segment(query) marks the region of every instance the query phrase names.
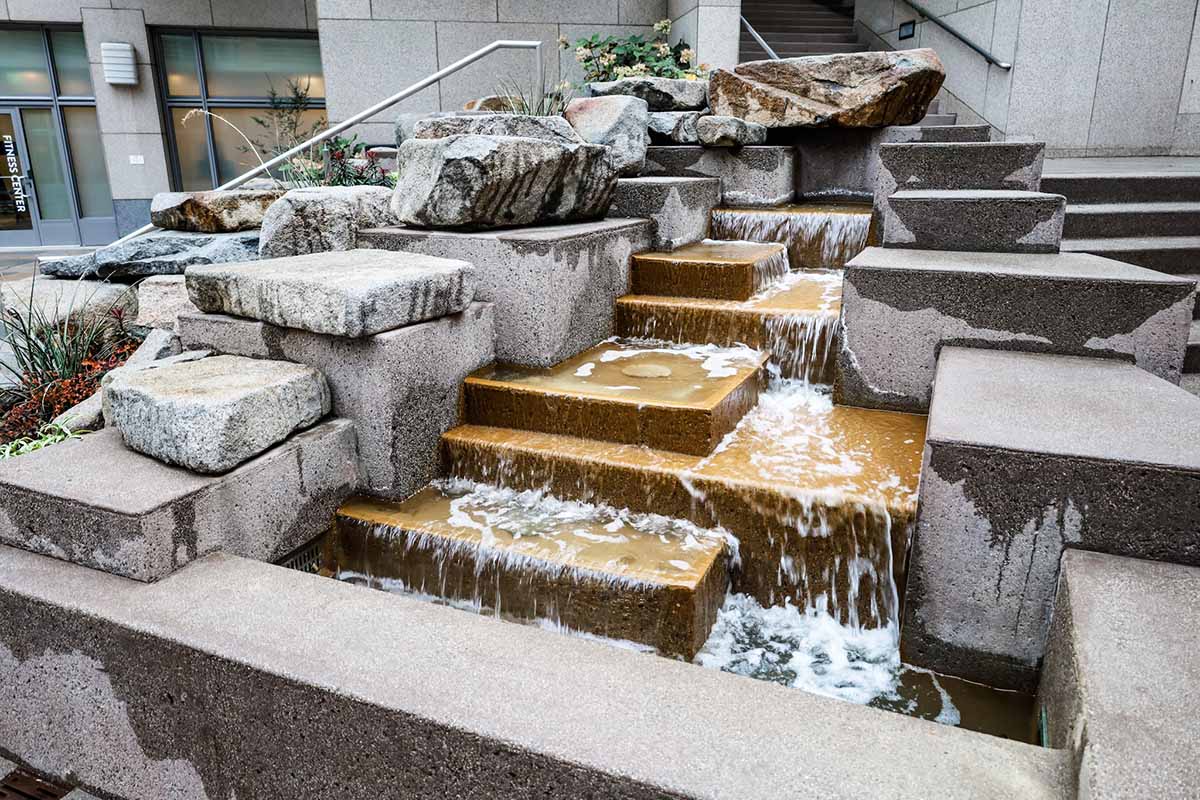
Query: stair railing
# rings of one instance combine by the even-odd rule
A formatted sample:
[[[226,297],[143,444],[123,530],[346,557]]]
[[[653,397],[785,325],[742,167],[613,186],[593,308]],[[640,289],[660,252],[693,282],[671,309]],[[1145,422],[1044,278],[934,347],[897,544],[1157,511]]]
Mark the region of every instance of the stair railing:
[[[740,16],[741,23],[746,29],[758,44],[767,54],[771,60],[779,60],[780,57],[761,36],[744,16]]]
[[[314,145],[331,138],[353,126],[393,106],[399,102],[436,83],[495,51],[505,49],[531,49],[534,55],[533,96],[539,99],[544,93],[544,82],[541,41],[505,40],[496,40],[435,73],[335,125],[227,182],[217,187],[214,191],[232,189],[307,150]],[[153,224],[148,224],[116,240],[113,244],[120,244],[157,229]]]
[[[976,44],[951,25],[940,18],[932,14],[917,2],[910,0],[903,0],[919,14],[924,17],[930,22],[937,25],[955,37],[972,50],[984,58],[987,62],[1004,70],[1011,70],[1012,64],[998,59],[989,52]]]

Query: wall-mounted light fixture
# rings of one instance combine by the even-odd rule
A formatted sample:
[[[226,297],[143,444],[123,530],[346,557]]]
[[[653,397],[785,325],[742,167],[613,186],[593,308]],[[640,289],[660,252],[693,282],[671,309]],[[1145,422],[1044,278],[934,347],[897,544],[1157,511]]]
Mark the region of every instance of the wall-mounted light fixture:
[[[916,21],[908,21],[900,24],[898,31],[898,40],[904,40],[909,39],[915,36]]]
[[[101,47],[101,58],[105,80],[108,84],[121,85],[137,85],[138,79],[134,49],[132,44],[115,42],[102,42]]]

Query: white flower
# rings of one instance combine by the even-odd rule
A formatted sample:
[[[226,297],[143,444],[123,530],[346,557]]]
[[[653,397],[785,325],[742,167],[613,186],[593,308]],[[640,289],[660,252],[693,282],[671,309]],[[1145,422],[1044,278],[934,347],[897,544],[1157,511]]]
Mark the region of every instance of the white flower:
[[[682,50],[679,57],[682,62],[689,65],[695,57],[695,52],[690,48]]]
[[[669,34],[672,26],[670,19],[664,19],[654,23],[653,30],[657,33],[664,35]]]

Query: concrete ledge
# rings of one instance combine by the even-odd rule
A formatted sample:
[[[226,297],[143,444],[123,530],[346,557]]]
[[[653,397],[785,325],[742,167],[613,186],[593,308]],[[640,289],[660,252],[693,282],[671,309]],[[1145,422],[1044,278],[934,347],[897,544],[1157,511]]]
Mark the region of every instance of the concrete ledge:
[[[0,752],[50,774],[73,774],[83,788],[114,799],[159,797],[276,800],[327,796],[331,785],[348,797],[490,798],[727,798],[777,800],[781,797],[910,800],[915,797],[969,797],[979,800],[1063,800],[1069,779],[1065,754],[883,712],[714,671],[221,555],[211,556],[155,585],[141,585],[16,550],[0,551]]]
[[[910,559],[901,646],[904,661],[1002,688],[1033,689],[1044,648],[1061,554],[1068,547],[1200,566],[1200,398],[1129,364],[1110,360],[947,347],[941,350],[920,483],[918,524]]]
[[[331,420],[294,436],[221,477],[203,476],[163,464],[126,448],[117,429],[108,429],[0,463],[0,542],[142,581],[156,581],[200,556],[219,550],[261,560],[276,560],[326,530],[337,507],[358,485],[355,426],[347,420]]]
[[[1065,216],[1066,199],[1060,195],[1024,191],[951,189],[947,190],[903,190],[890,195],[881,207],[882,241],[884,246],[916,249],[1015,253],[1054,253],[1059,251]]]
[[[843,338],[838,357],[837,399],[844,404],[904,411],[926,410],[938,351],[943,344],[1117,358],[1130,361],[1172,382],[1179,382],[1194,296],[1192,282],[1100,257],[1083,254],[999,254],[869,248],[847,264],[842,297]]]
[[[650,248],[654,225],[647,220],[610,218],[598,222],[541,226],[469,233],[425,230],[400,227],[359,231],[359,246],[407,251],[465,260],[477,268],[476,300],[495,304],[496,359],[529,367],[549,367],[613,335],[615,299],[628,291],[631,254]]]
[[[177,325],[187,347],[260,358],[292,361],[311,366],[323,373],[330,389],[335,414],[353,421],[357,429],[365,491],[399,500],[417,491],[437,474],[440,435],[458,422],[462,382],[470,372],[493,361],[494,313],[490,304],[474,303],[465,312],[363,338],[353,339],[282,328],[256,321],[220,315],[182,314]]]
[[[737,148],[708,148],[697,146],[652,146],[648,148],[643,174],[649,176],[694,177],[713,177],[721,179],[722,204],[733,206],[773,206],[791,202],[795,192],[795,153],[791,146],[748,146]]]
[[[670,250],[704,239],[707,232],[711,209],[721,203],[721,183],[716,178],[638,177],[618,179],[610,214],[615,217],[650,218],[655,224],[654,248]]]
[[[1195,632],[1200,626],[1200,569],[1071,550],[1064,553],[1051,632],[1039,692],[1039,701],[1046,714],[1050,746],[1072,749],[1079,775],[1080,795],[1097,800],[1116,798],[1154,798],[1158,800],[1183,800],[1194,797],[1200,782],[1200,763],[1194,750],[1200,732],[1191,698],[1200,682],[1200,665],[1195,652]]]

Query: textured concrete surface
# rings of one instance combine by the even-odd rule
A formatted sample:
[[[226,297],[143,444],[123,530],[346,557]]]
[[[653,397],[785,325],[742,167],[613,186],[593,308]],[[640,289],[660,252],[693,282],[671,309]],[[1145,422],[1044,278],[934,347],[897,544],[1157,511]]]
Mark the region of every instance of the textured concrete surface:
[[[220,315],[186,315],[180,318],[180,332],[186,346],[257,358],[281,359],[311,365],[326,375],[335,415],[352,420],[357,428],[364,489],[381,496],[402,500],[437,475],[439,436],[458,422],[463,378],[493,360],[494,319],[491,305],[475,303],[462,313],[356,340],[333,337]]]
[[[882,242],[884,246],[916,249],[1016,253],[1058,253],[1064,223],[1066,200],[1061,195],[1009,190],[957,190],[904,190],[892,194],[882,209]]]
[[[424,230],[404,227],[363,231],[361,239],[363,246],[420,253],[464,260],[477,266],[476,299],[495,305],[496,359],[525,366],[550,366],[613,335],[615,299],[628,292],[630,255],[651,248],[653,224],[645,220],[610,218],[596,222],[470,233]]]
[[[190,268],[186,276],[190,300],[205,313],[225,313],[264,321],[275,325],[344,337],[362,337],[463,311],[475,293],[475,271],[470,262],[382,250],[358,249],[334,253],[318,253],[237,264]]]
[[[698,146],[650,146],[647,151],[644,175],[651,176],[691,177],[715,177],[721,179],[722,201],[724,205],[771,206],[787,203],[795,196],[795,164],[793,148],[778,146],[750,146],[739,148],[706,148]]]
[[[222,555],[211,556],[156,585],[144,586],[10,549],[0,549],[0,617],[13,622],[0,628],[0,752],[56,775],[70,770],[85,789],[121,798],[155,797],[276,800],[324,796],[332,785],[349,797],[526,798],[653,800],[672,798],[776,800],[780,797],[908,800],[918,797],[969,797],[981,800],[1063,800],[1069,780],[1066,755],[676,662]]]
[[[994,189],[1039,192],[1043,160],[1044,144],[1015,142],[957,143],[885,143],[879,149],[880,171],[875,193],[877,198],[886,197],[898,190]]]
[[[1087,254],[1001,254],[869,248],[847,264],[842,303],[843,340],[838,356],[837,398],[846,404],[917,412],[926,410],[939,347],[949,344],[1124,359],[1175,383],[1179,382],[1195,290],[1190,281]]]
[[[126,448],[117,430],[108,429],[0,463],[0,541],[9,544],[140,581],[155,581],[197,558],[218,549],[265,561],[277,559],[326,530],[339,503],[357,488],[358,480],[354,425],[346,420],[332,420],[296,435],[239,468],[220,477],[202,476],[162,464]]]
[[[1044,649],[1061,554],[1070,547],[1127,556],[1200,565],[1200,398],[1133,366],[1111,360],[947,347],[940,356],[920,485],[918,526],[910,558],[901,651],[905,661],[1001,688],[1033,689]]]
[[[251,459],[297,431],[310,427],[327,414],[331,406],[328,386],[320,372],[308,366],[282,361],[223,355],[148,369],[122,369],[117,377],[104,383],[103,406],[105,420],[119,431],[126,446],[166,463],[204,474],[224,473]]]
[[[639,177],[619,179],[610,213],[613,217],[644,218],[654,221],[655,233],[652,246],[657,249],[673,250],[683,245],[700,241],[706,237],[711,210],[721,204],[721,181],[713,178]]]
[[[1039,689],[1039,701],[1046,714],[1049,744],[1072,751],[1079,775],[1080,794],[1098,800],[1145,798],[1180,800],[1193,797],[1200,780],[1200,764],[1195,757],[1197,730],[1193,701],[1200,682],[1200,662],[1195,658],[1194,633],[1200,621],[1200,569],[1073,550],[1064,553],[1052,626]]]

